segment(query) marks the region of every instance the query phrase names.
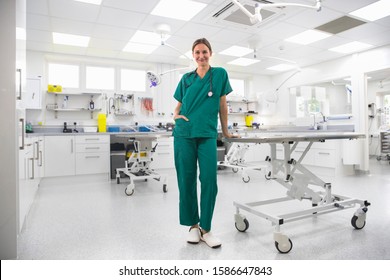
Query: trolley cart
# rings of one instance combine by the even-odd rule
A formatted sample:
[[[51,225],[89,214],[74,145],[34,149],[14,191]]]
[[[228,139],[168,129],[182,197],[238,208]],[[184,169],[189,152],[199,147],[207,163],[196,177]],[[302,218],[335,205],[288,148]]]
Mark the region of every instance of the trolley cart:
[[[155,172],[150,166],[153,160],[153,155],[157,147],[157,143],[153,148],[153,143],[160,135],[153,133],[141,133],[143,134],[117,135],[116,137],[128,137],[128,148],[126,151],[126,155],[125,168],[116,168],[116,176],[117,184],[120,184],[120,174],[121,172],[130,178],[130,182],[127,186],[125,190],[126,195],[130,196],[134,194],[135,188],[135,181],[154,179],[161,182],[164,193],[168,191],[166,181],[166,176]]]
[[[227,154],[225,156],[224,161],[219,161],[217,166],[223,166],[231,168],[234,173],[237,173],[240,169],[241,171],[242,180],[246,183],[250,182],[250,178],[246,171],[247,170],[256,170],[261,171],[267,167],[267,163],[265,162],[262,164],[249,164],[245,162],[245,155],[248,150],[252,144],[244,143],[239,143],[233,142],[230,147]]]
[[[364,138],[365,134],[351,133],[319,132],[311,133],[305,132],[300,134],[288,133],[283,133],[283,135],[264,134],[264,136],[253,138],[234,138],[224,139],[225,142],[250,143],[268,143],[271,147],[269,160],[271,168],[268,174],[269,179],[273,179],[279,183],[287,189],[286,196],[268,200],[243,203],[234,201],[233,203],[236,208],[236,213],[234,216],[236,229],[241,232],[245,232],[249,227],[249,223],[245,216],[239,212],[243,210],[270,221],[275,228],[273,236],[276,248],[280,253],[287,253],[291,251],[293,244],[289,237],[281,231],[281,225],[286,223],[356,207],[358,207],[352,216],[351,223],[355,229],[362,229],[366,223],[366,214],[370,203],[367,201],[333,194],[331,188],[331,184],[325,182],[301,164],[302,160],[310,149],[314,142],[325,142],[325,140],[338,139],[351,139]],[[275,215],[261,211],[260,207],[266,205],[287,202],[295,199],[300,201],[305,200],[311,200],[311,206],[307,209],[283,214],[279,215]],[[306,148],[298,160],[294,159],[291,156],[299,142],[307,142]],[[284,159],[277,159],[276,154],[276,144],[281,144],[284,149]]]

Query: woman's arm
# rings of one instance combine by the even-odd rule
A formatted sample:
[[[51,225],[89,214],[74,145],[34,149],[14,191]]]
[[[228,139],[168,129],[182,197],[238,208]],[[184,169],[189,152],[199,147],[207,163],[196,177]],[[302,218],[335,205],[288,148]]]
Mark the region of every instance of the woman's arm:
[[[233,135],[229,133],[228,128],[228,110],[227,106],[226,95],[224,95],[220,97],[220,108],[219,113],[221,126],[223,135],[225,138],[229,138],[234,137]]]
[[[180,111],[182,104],[181,102],[178,102],[177,106],[175,107],[173,119],[175,120],[179,118],[183,118],[184,120],[189,121],[188,118],[183,115],[178,114],[180,113]]]

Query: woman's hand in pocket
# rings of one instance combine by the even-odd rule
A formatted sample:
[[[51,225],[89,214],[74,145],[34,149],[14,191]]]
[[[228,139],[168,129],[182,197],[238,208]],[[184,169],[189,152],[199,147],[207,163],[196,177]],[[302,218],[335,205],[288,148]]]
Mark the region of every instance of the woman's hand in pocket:
[[[174,117],[174,121],[175,121],[180,118],[186,120],[184,121],[189,121],[189,120],[186,116],[182,115],[175,115]]]

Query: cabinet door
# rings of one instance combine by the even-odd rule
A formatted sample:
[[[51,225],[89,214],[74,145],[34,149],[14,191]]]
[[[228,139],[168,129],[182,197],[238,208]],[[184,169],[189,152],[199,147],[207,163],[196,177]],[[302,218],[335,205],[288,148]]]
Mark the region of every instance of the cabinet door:
[[[41,82],[40,78],[27,78],[26,85],[26,92],[25,103],[26,109],[40,109],[42,108],[41,103]]]
[[[74,136],[45,136],[44,147],[45,177],[62,176],[75,175],[75,141]]]
[[[108,175],[110,168],[110,158],[109,151],[105,152],[99,152],[101,153],[94,152],[76,153],[76,175],[94,174],[107,173]]]
[[[161,138],[163,139],[158,139],[158,141],[157,142],[153,142],[153,147],[158,143],[155,153],[153,155],[153,161],[151,165],[153,169],[159,169],[174,168],[174,157],[173,142],[173,138]]]

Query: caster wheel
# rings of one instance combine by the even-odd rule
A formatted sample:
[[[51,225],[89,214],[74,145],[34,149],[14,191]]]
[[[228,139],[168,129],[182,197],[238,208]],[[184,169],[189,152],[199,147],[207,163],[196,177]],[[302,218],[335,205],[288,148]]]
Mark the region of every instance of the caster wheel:
[[[116,179],[117,184],[120,184],[120,178],[118,176]]]
[[[238,172],[238,168],[232,168],[233,173],[237,173]]]
[[[291,250],[293,246],[292,242],[289,238],[288,241],[290,242],[281,244],[276,241],[275,242],[275,246],[278,251],[283,254],[289,253]]]
[[[168,191],[167,186],[165,183],[163,186],[163,192],[166,193]]]
[[[236,222],[235,225],[236,229],[241,232],[245,232],[249,227],[249,223],[247,219],[243,219],[245,220],[242,220],[242,222]]]
[[[359,217],[355,215],[354,215],[351,220],[351,222],[352,226],[356,229],[361,229],[365,226],[366,222],[364,218],[359,219]]]
[[[125,190],[125,194],[128,196],[132,196],[134,193],[134,188],[130,190],[129,191],[127,187]]]
[[[250,177],[248,175],[246,178],[242,177],[243,182],[248,183],[250,181]]]
[[[271,180],[271,172],[268,172],[265,176],[266,181],[267,180]]]

